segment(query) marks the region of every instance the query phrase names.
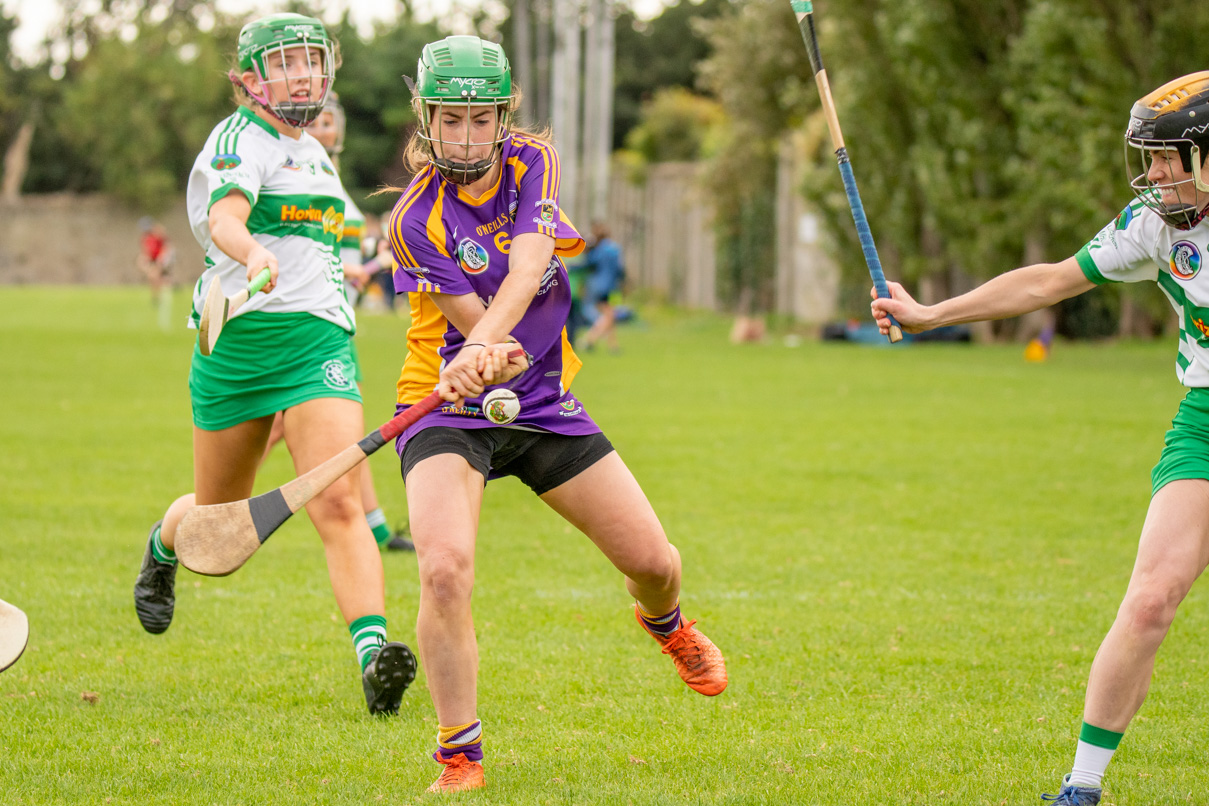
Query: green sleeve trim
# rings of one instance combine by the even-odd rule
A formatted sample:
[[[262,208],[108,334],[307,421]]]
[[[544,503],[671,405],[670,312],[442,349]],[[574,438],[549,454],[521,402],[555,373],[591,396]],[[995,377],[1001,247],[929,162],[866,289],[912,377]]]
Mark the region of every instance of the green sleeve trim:
[[[1086,245],[1079,250],[1076,256],[1077,263],[1087,279],[1097,285],[1102,285],[1113,281],[1103,276],[1097,267],[1090,255],[1088,247]]]
[[[276,139],[280,139],[280,134],[268,123],[262,119],[250,108],[246,106],[240,106],[236,113],[252,123],[258,126]]]
[[[254,207],[256,203],[256,199],[253,193],[241,187],[234,183],[225,183],[216,190],[212,192],[207,207],[207,212],[218,201],[225,197],[233,191],[241,191],[247,198],[250,205]]]
[[[1116,750],[1123,737],[1123,733],[1112,732],[1083,722],[1079,738],[1082,741],[1097,747],[1112,750]]]

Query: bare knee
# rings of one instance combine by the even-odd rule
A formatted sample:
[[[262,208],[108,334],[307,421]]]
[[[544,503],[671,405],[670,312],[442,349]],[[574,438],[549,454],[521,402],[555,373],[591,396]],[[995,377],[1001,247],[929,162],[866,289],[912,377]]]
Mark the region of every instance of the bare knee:
[[[632,558],[626,569],[622,569],[626,576],[643,588],[651,590],[662,590],[669,589],[675,585],[678,575],[679,564],[675,549],[668,544],[658,547],[653,547]]]
[[[420,573],[421,593],[425,600],[440,611],[450,611],[468,607],[471,599],[474,573],[472,558],[451,554],[446,554],[436,558],[426,558],[421,562]]]
[[[345,477],[338,481],[307,504],[307,512],[325,540],[342,530],[350,528],[364,520],[364,513],[355,487]]]
[[[1183,596],[1183,591],[1156,581],[1141,586],[1128,592],[1119,612],[1118,619],[1129,632],[1140,637],[1157,634],[1163,635],[1171,625]]]
[[[185,515],[195,504],[195,497],[192,492],[176,499],[169,507],[164,516],[161,528],[161,540],[168,549],[174,548],[174,540],[176,529]]]

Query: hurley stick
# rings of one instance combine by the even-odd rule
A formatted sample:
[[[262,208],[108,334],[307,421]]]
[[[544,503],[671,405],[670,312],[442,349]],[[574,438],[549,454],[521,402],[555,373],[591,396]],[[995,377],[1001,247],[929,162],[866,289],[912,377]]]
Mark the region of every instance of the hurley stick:
[[[174,550],[183,566],[197,573],[212,576],[226,576],[241,567],[278,527],[320,493],[401,432],[440,405],[441,397],[435,391],[353,445],[294,480],[269,492],[252,498],[223,504],[196,506],[189,509],[177,527],[174,538]]]
[[[247,286],[228,298],[223,296],[221,284],[217,278],[212,281],[200,316],[199,331],[199,350],[204,357],[210,355],[226,323],[235,316],[238,309],[247,302],[251,294],[258,293],[270,280],[270,270],[266,268],[260,271]]]
[[[435,391],[390,420],[355,444],[299,477],[276,489],[256,497],[222,504],[195,506],[189,509],[177,527],[174,538],[174,551],[182,564],[195,573],[212,576],[226,576],[241,567],[279,526],[330,485],[407,428],[441,405],[439,393]],[[507,354],[510,359],[524,356],[524,350],[514,349]]]
[[[791,7],[795,13],[815,78],[850,208],[869,272],[879,298],[891,298],[852,170],[818,45],[813,18],[813,4],[808,0],[791,0]],[[888,338],[893,343],[902,340],[901,326],[890,316],[891,325]]]

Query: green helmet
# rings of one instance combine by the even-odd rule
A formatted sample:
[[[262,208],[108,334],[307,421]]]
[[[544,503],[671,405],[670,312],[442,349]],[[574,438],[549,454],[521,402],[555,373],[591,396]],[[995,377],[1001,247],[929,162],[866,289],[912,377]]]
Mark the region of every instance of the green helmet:
[[[509,118],[515,101],[508,59],[500,45],[472,36],[451,36],[425,46],[418,61],[417,76],[413,86],[413,108],[419,122],[418,135],[429,144],[432,153],[431,160],[444,177],[458,184],[469,184],[487,174],[498,159],[502,144],[509,136]],[[434,121],[443,106],[470,107],[494,106],[497,114],[494,138],[488,141],[472,143],[469,125],[465,127],[465,136],[456,141],[444,140],[439,119],[434,132]],[[445,157],[438,157],[435,143],[463,147],[468,151],[472,146],[493,145],[490,156],[474,162],[462,162]]]
[[[229,75],[232,81],[257,103],[287,124],[297,127],[303,127],[315,119],[323,109],[325,99],[332,85],[337,60],[336,46],[322,22],[315,18],[293,13],[279,13],[263,17],[244,26],[239,34],[237,56],[240,70],[255,72],[263,90],[259,94],[253,93],[233,70]],[[310,65],[310,52],[317,49],[322,59],[322,87],[319,97],[301,101],[272,102],[267,88],[269,71],[267,61],[270,53],[279,53],[284,65],[285,49],[300,47],[306,48],[306,63]]]

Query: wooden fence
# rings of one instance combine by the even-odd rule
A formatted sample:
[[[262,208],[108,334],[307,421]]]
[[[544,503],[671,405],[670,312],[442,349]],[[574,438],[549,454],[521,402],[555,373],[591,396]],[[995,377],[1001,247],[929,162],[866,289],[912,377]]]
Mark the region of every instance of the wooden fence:
[[[734,300],[719,298],[716,281],[716,258],[712,217],[716,212],[699,180],[700,166],[694,163],[660,163],[649,167],[647,181],[641,187],[615,175],[612,181],[607,224],[625,252],[629,287],[682,307],[726,311],[733,310]],[[821,323],[835,316],[839,293],[839,272],[825,250],[818,221],[798,192],[803,161],[799,144],[787,141],[781,152],[777,185],[776,312],[804,322]]]
[[[624,249],[628,284],[631,288],[651,293],[657,298],[682,307],[714,310],[720,307],[716,296],[715,243],[710,221],[711,211],[697,182],[698,165],[691,163],[663,163],[650,166],[646,184],[639,187],[616,175],[612,180],[607,222],[615,239]]]

